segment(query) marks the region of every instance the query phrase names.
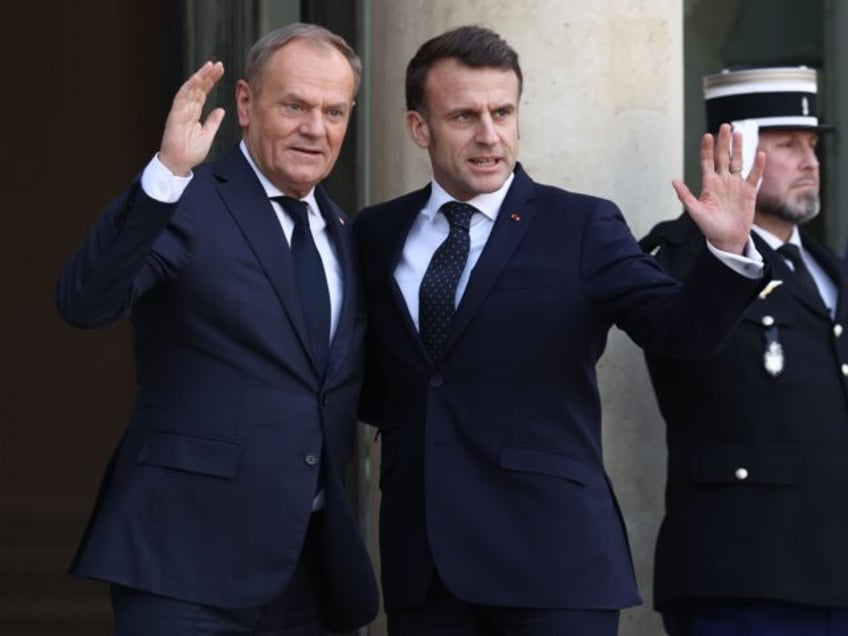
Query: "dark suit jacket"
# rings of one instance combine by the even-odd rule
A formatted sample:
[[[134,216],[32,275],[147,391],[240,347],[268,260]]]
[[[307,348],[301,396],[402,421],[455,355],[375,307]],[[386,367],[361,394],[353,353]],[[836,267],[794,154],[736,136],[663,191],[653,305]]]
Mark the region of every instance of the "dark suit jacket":
[[[344,300],[325,375],[313,365],[285,238],[261,185],[238,148],[221,161],[199,168],[178,204],[161,204],[145,195],[137,181],[110,206],[64,269],[56,292],[59,310],[68,323],[97,328],[130,314],[133,323],[138,392],[128,427],[107,471],[91,521],[72,568],[76,574],[111,581],[158,594],[224,607],[253,607],[269,602],[283,591],[297,561],[310,519],[323,442],[327,499],[322,524],[331,598],[330,620],[345,628],[368,622],[376,612],[376,587],[368,558],[343,489],[343,471],[354,449],[356,409],[362,376],[364,321],[352,242],[344,215],[319,188],[317,197],[344,273]]]
[[[388,608],[412,605],[423,598],[435,567],[453,594],[467,601],[513,607],[578,608],[618,608],[639,603],[623,521],[602,464],[600,403],[595,368],[613,323],[624,329],[642,346],[681,355],[700,356],[712,354],[762,282],[742,279],[709,255],[700,261],[690,286],[683,290],[642,253],[612,202],[533,183],[520,166],[458,308],[443,361],[435,363],[427,356],[393,276],[411,224],[430,196],[427,188],[360,212],[354,226],[362,267],[369,321],[366,385],[361,412],[365,420],[379,426],[382,439],[380,532],[384,596]]]
[[[802,231],[802,243],[838,286],[839,300],[834,321],[819,301],[798,284],[782,259],[755,235],[756,246],[783,284],[751,304],[717,358],[701,362],[683,362],[648,354],[647,360],[667,431],[669,457],[665,515],[658,538],[655,572],[655,604],[661,608],[673,601],[708,597],[769,599],[820,605],[848,605],[848,506],[844,505],[848,484],[848,337],[842,327],[848,324],[848,270],[835,255]],[[648,249],[659,247],[657,258],[674,276],[684,277],[702,249],[703,238],[687,218],[659,225],[642,243]],[[784,359],[783,372],[773,378],[763,367],[767,339],[779,339]]]

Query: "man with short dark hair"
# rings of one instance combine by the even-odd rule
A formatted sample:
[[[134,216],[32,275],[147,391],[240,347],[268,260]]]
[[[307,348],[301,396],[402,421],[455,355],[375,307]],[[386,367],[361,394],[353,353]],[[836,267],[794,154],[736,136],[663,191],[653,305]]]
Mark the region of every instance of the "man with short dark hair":
[[[647,360],[659,405],[667,426],[668,468],[665,516],[657,539],[654,602],[671,636],[848,636],[848,508],[843,503],[848,481],[848,357],[846,291],[848,272],[843,262],[801,227],[820,212],[818,142],[824,128],[818,122],[816,72],[803,66],[732,70],[703,78],[709,131],[728,120],[744,134],[745,147],[764,151],[768,157],[757,196],[753,236],[757,249],[770,265],[775,278],[746,311],[716,358],[704,361],[683,361],[648,352]],[[685,216],[657,225],[641,243],[671,275],[683,280],[703,249],[703,235]]]
[[[221,63],[205,63],[176,93],[158,152],[137,180],[109,207],[65,267],[56,292],[59,311],[69,323],[90,329],[130,316],[133,323],[138,392],[127,429],[108,467],[88,529],[73,563],[73,574],[111,582],[116,635],[252,634],[323,635],[325,626],[344,632],[369,622],[377,612],[378,597],[371,566],[343,485],[344,470],[352,455],[363,360],[364,325],[352,242],[344,215],[318,185],[334,167],[349,122],[361,71],[360,59],[342,38],[316,25],[292,24],[265,35],[250,51],[245,76],[236,87],[237,115],[244,134],[241,144],[222,159],[202,166],[225,112],[216,107],[203,123],[200,116],[208,95],[225,71]]]
[[[407,67],[407,125],[412,140],[429,154],[434,179],[426,188],[362,211],[355,221],[369,319],[366,380],[361,409],[363,420],[379,427],[382,442],[380,536],[383,585],[390,633],[399,635],[615,635],[619,609],[639,602],[623,523],[603,467],[600,429],[601,417],[595,370],[611,325],[618,324],[642,346],[672,354],[702,357],[713,354],[741,311],[763,285],[757,258],[746,259],[755,190],[764,160],[761,154],[747,180],[732,173],[743,161],[739,142],[731,154],[729,127],[705,137],[701,151],[707,195],[698,201],[681,182],[674,187],[723,260],[750,271],[751,278],[736,273],[707,250],[692,277],[682,286],[667,277],[637,245],[614,203],[533,182],[516,160],[522,75],[516,52],[494,32],[480,27],[459,27],[423,43]]]

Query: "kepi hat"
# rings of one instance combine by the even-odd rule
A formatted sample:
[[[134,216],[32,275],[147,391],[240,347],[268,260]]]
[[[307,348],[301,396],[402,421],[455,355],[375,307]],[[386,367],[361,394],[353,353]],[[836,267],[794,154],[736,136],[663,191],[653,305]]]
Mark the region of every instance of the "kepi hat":
[[[811,130],[819,132],[833,131],[833,126],[820,124],[818,117],[817,75],[814,69],[803,66],[793,67],[774,67],[727,70],[703,77],[703,89],[706,106],[707,128],[709,132],[716,133],[722,123],[729,123],[734,131],[739,130],[743,133],[743,175],[748,173],[756,151],[759,130],[783,129],[788,130]]]

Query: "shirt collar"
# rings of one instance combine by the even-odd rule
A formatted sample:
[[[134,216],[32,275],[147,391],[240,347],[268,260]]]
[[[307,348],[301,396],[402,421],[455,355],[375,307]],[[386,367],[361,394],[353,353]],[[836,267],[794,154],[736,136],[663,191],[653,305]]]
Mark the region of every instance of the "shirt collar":
[[[248,163],[256,175],[266,195],[269,199],[279,196],[285,196],[283,192],[272,183],[262,172],[258,167],[250,155],[243,139],[239,145],[240,149]],[[316,221],[323,218],[319,212],[317,201],[315,197],[315,188],[313,187],[306,196],[300,199],[304,201],[308,204],[308,209],[310,214]]]
[[[514,178],[514,171],[508,177],[499,189],[490,193],[480,194],[464,202],[473,206],[493,222],[496,218]],[[456,199],[447,193],[434,178],[432,184],[430,197],[422,212],[431,222],[440,208],[445,203]]]
[[[782,240],[770,232],[756,225],[752,225],[752,230],[756,232],[767,244],[771,249],[776,250],[784,244]],[[802,248],[799,230],[797,226],[793,226],[793,229],[789,239],[786,243],[790,243]]]

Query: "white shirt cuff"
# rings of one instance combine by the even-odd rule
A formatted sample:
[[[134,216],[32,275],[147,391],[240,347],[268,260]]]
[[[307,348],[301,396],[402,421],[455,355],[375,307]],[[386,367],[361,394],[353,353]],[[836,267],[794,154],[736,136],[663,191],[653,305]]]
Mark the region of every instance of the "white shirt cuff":
[[[165,203],[173,203],[179,200],[192,178],[193,172],[186,177],[175,176],[158,158],[158,152],[144,169],[141,179],[141,185],[144,192],[153,199]]]
[[[728,267],[737,273],[747,278],[752,279],[761,278],[763,274],[764,262],[762,256],[755,247],[750,236],[747,241],[742,255],[727,252],[720,250],[707,241],[707,246],[711,253]]]

